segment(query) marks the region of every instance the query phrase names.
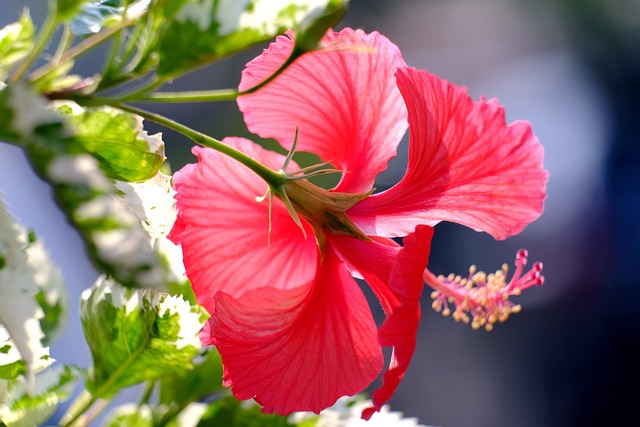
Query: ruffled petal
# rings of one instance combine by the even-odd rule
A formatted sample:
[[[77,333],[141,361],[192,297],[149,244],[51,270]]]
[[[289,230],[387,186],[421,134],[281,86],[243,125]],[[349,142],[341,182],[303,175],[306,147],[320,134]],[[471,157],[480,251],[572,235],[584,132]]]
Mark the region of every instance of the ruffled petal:
[[[398,386],[405,373],[415,349],[417,332],[420,318],[420,299],[424,286],[422,277],[424,270],[427,266],[433,229],[426,226],[418,226],[415,231],[403,240],[405,246],[401,248],[381,240],[368,242],[345,236],[332,236],[328,239],[348,265],[360,273],[370,286],[380,301],[388,318],[378,332],[379,343],[383,346],[394,347],[389,367],[383,374],[383,383],[373,394],[374,407],[363,411],[363,417],[367,419],[387,402]]]
[[[377,341],[376,326],[363,293],[329,246],[314,281],[297,289],[284,290],[269,288],[254,289],[237,299],[220,292],[216,298],[216,311],[208,322],[209,342],[216,345],[225,366],[225,384],[232,385],[234,395],[240,399],[254,398],[264,407],[263,412],[285,414],[295,411],[320,411],[333,404],[339,397],[358,393],[374,380],[382,368],[384,361],[381,348]]]
[[[383,384],[373,392],[372,397],[374,407],[363,410],[363,418],[368,419],[386,403],[394,393],[405,374],[415,350],[417,333],[420,319],[420,298],[424,287],[422,275],[427,265],[430,252],[430,244],[433,233],[433,228],[425,226],[418,226],[414,232],[403,239],[404,246],[398,255],[392,271],[389,286],[396,293],[402,296],[401,305],[383,324],[379,331],[379,341],[382,346],[393,346],[393,351],[389,367],[383,374]]]
[[[543,149],[527,122],[518,121],[506,126],[504,111],[496,99],[473,101],[465,90],[426,72],[404,67],[396,73],[399,88],[404,97],[408,109],[411,141],[407,173],[395,187],[366,199],[351,209],[348,213],[365,233],[392,237],[406,235],[418,224],[434,225],[440,221],[457,222],[478,231],[484,231],[501,240],[519,232],[542,213],[547,173],[542,167]]]
[[[169,237],[174,243],[182,245],[186,271],[199,303],[211,313],[214,309],[214,295],[220,290],[236,298],[250,289],[267,286],[279,289],[289,289],[310,281],[315,275],[318,252],[311,228],[307,224],[307,240],[291,218],[283,204],[277,199],[273,199],[272,218],[272,231],[269,239],[269,223],[268,200],[257,202],[256,197],[263,196],[268,189],[264,181],[243,165],[211,149],[196,147],[192,150],[198,157],[198,163],[186,166],[174,174],[178,217]],[[235,147],[266,165],[275,169],[282,168],[283,156],[263,149],[253,142],[240,138],[226,138],[224,142]]]
[[[345,29],[338,33],[328,32],[322,42],[325,48],[304,55],[298,59],[271,83],[253,94],[238,97],[238,104],[249,130],[263,137],[276,139],[287,149],[291,149],[297,126],[299,130],[298,150],[312,152],[345,172],[336,190],[344,192],[363,193],[371,189],[376,175],[385,169],[388,162],[396,153],[397,146],[406,130],[406,109],[392,76],[398,67],[404,64],[399,48],[377,32],[367,34],[360,30]],[[293,49],[292,33],[287,36],[280,36],[258,57],[248,64],[242,75],[240,90],[245,90],[263,81],[283,64]]]

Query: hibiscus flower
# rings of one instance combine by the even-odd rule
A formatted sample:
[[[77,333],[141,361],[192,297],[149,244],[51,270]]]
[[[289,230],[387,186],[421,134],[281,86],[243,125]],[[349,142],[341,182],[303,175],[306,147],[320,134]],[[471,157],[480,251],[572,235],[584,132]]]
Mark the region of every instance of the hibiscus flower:
[[[458,278],[436,278],[426,269],[433,226],[443,220],[456,222],[501,239],[517,233],[542,213],[547,175],[542,166],[543,150],[527,122],[505,123],[503,108],[494,100],[474,102],[465,90],[428,73],[407,67],[398,48],[382,35],[347,29],[326,34],[320,50],[305,54],[261,90],[237,99],[249,129],[261,136],[275,139],[286,149],[312,152],[343,173],[338,185],[327,191],[308,182],[295,163],[244,138],[227,138],[223,141],[277,171],[287,164],[282,187],[272,188],[246,167],[211,149],[195,147],[198,163],[188,165],[174,175],[178,217],[170,238],[183,246],[185,268],[199,303],[212,314],[200,336],[204,345],[216,345],[225,366],[224,382],[239,399],[255,398],[267,413],[286,414],[295,411],[322,411],[340,397],[360,392],[378,377],[384,366],[382,347],[393,347],[390,364],[373,396],[374,407],[362,413],[366,419],[390,398],[404,375],[414,350],[420,314],[420,299],[425,279],[436,288],[436,304],[443,296],[452,297],[460,311],[487,308],[487,316],[494,314],[486,298],[463,299],[469,293]],[[239,89],[256,86],[281,66],[293,50],[295,35],[281,36],[245,68]],[[385,169],[408,127],[411,133],[407,173],[395,187],[374,194],[374,178]],[[491,283],[501,298],[539,281],[539,268],[507,285],[494,277]],[[354,278],[364,278],[388,317],[378,330],[364,294]],[[269,190],[276,197],[271,204],[259,197]],[[468,282],[484,287],[483,277],[475,276]],[[500,303],[503,312],[514,307]],[[391,239],[402,237],[403,246]]]

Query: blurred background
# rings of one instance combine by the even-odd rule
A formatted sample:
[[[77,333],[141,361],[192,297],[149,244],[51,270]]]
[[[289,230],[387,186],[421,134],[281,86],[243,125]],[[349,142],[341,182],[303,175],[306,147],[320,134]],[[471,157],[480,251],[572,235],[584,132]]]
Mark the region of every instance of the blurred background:
[[[527,119],[545,148],[545,165],[550,174],[545,214],[520,235],[502,242],[450,223],[437,225],[429,268],[436,273],[465,273],[471,263],[486,271],[496,270],[505,262],[512,263],[518,248],[528,248],[531,262],[543,261],[546,283],[518,298],[524,310],[489,333],[472,329],[432,311],[427,291],[417,350],[406,377],[390,403],[393,409],[418,418],[422,424],[453,427],[639,425],[636,406],[640,393],[640,282],[637,273],[640,249],[640,0],[352,0],[350,10],[341,25],[379,31],[400,47],[407,63],[469,88],[473,97],[497,97],[506,108],[508,121]],[[0,187],[13,213],[42,236],[65,275],[71,294],[71,316],[66,335],[51,348],[54,358],[87,367],[90,359],[76,314],[80,292],[92,284],[97,275],[85,257],[80,241],[53,203],[48,188],[30,170],[19,150],[0,142]],[[213,104],[155,105],[150,108],[218,138],[233,135],[249,136],[234,102]],[[259,48],[175,81],[170,90],[235,87],[244,64],[259,53]],[[163,132],[173,170],[192,160],[189,140],[149,124],[149,129]],[[28,5],[36,22],[42,22],[45,2],[1,0],[0,27],[15,20],[23,6]],[[381,190],[392,185],[404,174],[407,140],[376,186]],[[78,64],[78,70],[87,75],[103,63],[99,51]]]

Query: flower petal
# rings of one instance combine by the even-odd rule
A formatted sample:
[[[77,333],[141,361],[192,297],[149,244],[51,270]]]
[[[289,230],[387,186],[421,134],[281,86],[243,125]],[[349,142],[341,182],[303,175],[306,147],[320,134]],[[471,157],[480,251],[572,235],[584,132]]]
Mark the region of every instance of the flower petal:
[[[395,74],[408,108],[411,140],[407,173],[395,187],[367,199],[350,209],[349,214],[364,233],[382,235],[390,237],[406,235],[418,224],[434,225],[442,220],[460,223],[478,231],[486,231],[497,239],[503,239],[519,232],[542,213],[547,173],[542,167],[543,149],[527,122],[518,121],[506,126],[504,111],[496,99],[473,101],[464,89],[423,71],[403,67]]]
[[[382,346],[394,346],[389,368],[383,373],[383,384],[373,392],[372,399],[375,407],[363,411],[363,418],[369,419],[374,411],[379,411],[394,393],[405,374],[415,349],[416,339],[420,318],[420,298],[424,287],[422,275],[427,265],[430,252],[430,244],[433,233],[433,228],[425,226],[418,226],[414,232],[403,239],[404,246],[398,255],[391,274],[390,287],[396,293],[403,296],[400,307],[384,322],[379,331],[379,341]]]
[[[371,287],[383,306],[387,315],[387,319],[379,330],[378,337],[380,345],[393,347],[393,352],[389,368],[383,373],[383,384],[373,394],[374,407],[363,411],[363,417],[367,419],[385,403],[396,390],[407,369],[416,345],[416,338],[420,317],[420,298],[424,286],[422,276],[428,261],[430,244],[434,229],[424,226],[418,226],[415,231],[403,240],[404,247],[400,248],[380,241],[368,242],[345,236],[331,236],[329,240],[336,248],[339,256],[344,257],[346,263],[360,273]]]
[[[250,130],[265,138],[276,138],[286,149],[291,149],[297,127],[299,131],[297,150],[312,152],[345,172],[336,190],[344,192],[361,193],[367,192],[372,188],[375,176],[386,168],[387,163],[396,153],[396,148],[406,130],[406,109],[393,78],[396,68],[404,64],[399,48],[377,32],[367,34],[360,30],[345,29],[339,33],[328,32],[323,41],[324,49],[308,53],[299,58],[272,82],[256,92],[238,98],[238,105]],[[292,33],[288,36],[281,36],[261,55],[248,64],[242,75],[240,90],[246,90],[265,80],[283,64],[293,49]]]
[[[256,197],[266,194],[267,186],[258,176],[241,164],[211,149],[196,147],[192,150],[199,158],[199,163],[188,165],[174,175],[178,215],[177,221],[169,237],[174,243],[182,245],[186,270],[199,303],[211,313],[214,308],[214,295],[221,290],[236,298],[250,289],[267,286],[279,289],[288,289],[310,281],[315,274],[318,251],[311,229],[307,224],[307,240],[291,218],[283,204],[277,199],[273,199],[272,218],[272,230],[269,238],[269,223],[268,200],[257,202]],[[284,160],[283,156],[263,149],[249,140],[238,138],[226,138],[224,142],[237,148],[269,167],[279,170]]]
[[[225,366],[225,385],[233,385],[233,394],[240,399],[254,398],[264,407],[263,412],[285,414],[295,411],[320,411],[333,404],[340,396],[358,393],[374,380],[382,368],[384,361],[381,349],[377,341],[375,324],[363,293],[332,250],[328,246],[315,280],[296,289],[282,290],[268,287],[250,291],[237,299],[221,292],[216,296],[216,310],[209,322],[209,336],[202,340],[216,345]]]

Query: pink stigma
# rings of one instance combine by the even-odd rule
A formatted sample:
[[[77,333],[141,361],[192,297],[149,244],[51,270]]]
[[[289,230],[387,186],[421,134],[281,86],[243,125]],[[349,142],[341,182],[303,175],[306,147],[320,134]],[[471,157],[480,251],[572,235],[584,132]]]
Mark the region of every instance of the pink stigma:
[[[433,300],[432,308],[446,316],[451,315],[457,321],[470,322],[473,329],[484,327],[486,331],[491,331],[495,323],[506,321],[512,313],[517,313],[521,311],[521,306],[510,301],[510,296],[519,296],[523,290],[544,283],[544,278],[541,274],[543,264],[537,261],[530,270],[523,274],[523,270],[527,263],[528,252],[522,249],[517,252],[515,263],[516,269],[511,279],[507,284],[508,265],[503,263],[502,269],[488,275],[482,271],[476,272],[476,266],[469,267],[469,274],[467,278],[450,274],[447,278],[441,275],[437,277],[427,269],[422,276],[426,283],[435,290],[430,294]],[[451,313],[452,305],[454,311]]]

